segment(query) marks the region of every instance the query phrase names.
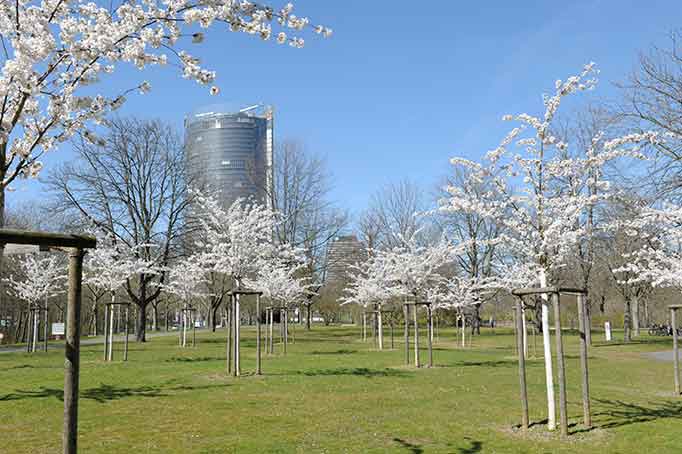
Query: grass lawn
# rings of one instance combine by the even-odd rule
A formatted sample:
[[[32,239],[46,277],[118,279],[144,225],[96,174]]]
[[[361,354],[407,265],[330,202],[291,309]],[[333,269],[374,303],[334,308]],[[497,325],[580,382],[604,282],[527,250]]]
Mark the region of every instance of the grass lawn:
[[[299,326],[286,356],[264,357],[264,377],[250,376],[255,364],[255,330],[243,327],[242,366],[245,375],[237,379],[225,376],[224,332],[200,334],[197,348],[179,349],[176,337],[158,337],[143,345],[131,343],[130,360],[122,364],[120,350],[115,363],[103,363],[101,346],[84,346],[81,356],[81,390],[79,416],[79,449],[85,453],[173,453],[288,452],[521,453],[682,453],[682,398],[673,397],[672,363],[644,359],[641,352],[671,349],[671,338],[650,339],[628,345],[597,342],[589,352],[594,429],[586,432],[580,425],[582,415],[577,336],[565,334],[571,436],[565,440],[547,432],[540,422],[545,416],[543,358],[532,359],[527,363],[531,419],[537,423],[525,436],[512,427],[520,421],[518,374],[511,331],[486,332],[474,339],[472,348],[458,349],[454,331],[443,330],[433,352],[437,368],[417,370],[403,365],[403,346],[397,336],[395,350],[376,351],[371,342],[362,343],[357,327],[316,327],[307,334]],[[63,369],[63,352],[0,354],[0,453],[53,453],[61,450]]]

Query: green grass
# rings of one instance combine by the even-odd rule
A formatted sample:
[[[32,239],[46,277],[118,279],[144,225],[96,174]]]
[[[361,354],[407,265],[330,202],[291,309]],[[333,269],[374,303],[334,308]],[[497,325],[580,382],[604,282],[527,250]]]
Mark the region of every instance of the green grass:
[[[625,345],[596,343],[589,353],[595,429],[585,432],[580,424],[582,410],[576,336],[565,335],[571,437],[562,441],[556,433],[548,433],[540,422],[544,417],[544,374],[541,357],[527,362],[531,418],[537,424],[525,435],[512,428],[520,419],[518,372],[513,348],[514,338],[508,331],[486,332],[474,339],[472,348],[458,349],[453,331],[443,331],[434,351],[436,368],[419,370],[404,366],[402,345],[396,337],[396,350],[377,352],[371,343],[361,342],[358,328],[315,328],[309,333],[296,328],[296,341],[285,356],[264,357],[264,377],[250,376],[255,360],[254,330],[243,328],[243,377],[234,379],[225,375],[224,332],[199,334],[197,348],[179,349],[176,337],[155,338],[143,345],[132,343],[129,362],[103,363],[100,346],[84,346],[81,358],[81,392],[79,416],[79,449],[85,453],[122,453],[135,451],[146,453],[312,452],[497,453],[622,453],[638,452],[677,453],[682,445],[682,399],[672,395],[672,364],[644,359],[641,352],[670,349],[671,339],[663,338]],[[25,353],[0,354],[0,452],[51,453],[61,450],[63,367],[63,352]]]

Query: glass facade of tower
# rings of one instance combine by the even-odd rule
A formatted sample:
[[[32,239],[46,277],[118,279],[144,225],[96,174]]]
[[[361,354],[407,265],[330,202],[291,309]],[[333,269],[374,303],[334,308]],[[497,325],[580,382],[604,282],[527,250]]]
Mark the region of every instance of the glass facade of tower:
[[[259,202],[268,204],[270,199],[267,195],[272,187],[273,142],[272,119],[272,111],[268,110],[263,114],[241,111],[234,113],[225,113],[207,112],[188,117],[185,122],[185,157],[189,175],[196,181],[202,184],[210,194],[217,198],[226,209],[238,198],[253,198]]]

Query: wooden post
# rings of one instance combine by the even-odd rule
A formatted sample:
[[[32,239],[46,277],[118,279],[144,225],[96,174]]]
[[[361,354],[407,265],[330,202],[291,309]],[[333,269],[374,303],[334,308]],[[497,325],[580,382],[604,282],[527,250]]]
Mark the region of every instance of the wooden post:
[[[234,316],[234,376],[240,376],[241,371],[240,368],[240,302],[240,297],[237,293],[234,298],[235,303]]]
[[[406,304],[403,305],[404,325],[404,333],[405,355],[405,364],[408,365],[410,364],[410,354],[409,347],[410,349],[409,340],[409,306]]]
[[[196,309],[195,309],[190,312],[191,313],[192,329],[193,327],[192,348],[196,347]]]
[[[256,374],[261,376],[261,339],[260,308],[260,294],[256,294],[256,335],[257,333],[256,342],[256,347],[257,351],[256,360]]]
[[[44,351],[47,352],[48,350],[49,326],[49,314],[48,301],[48,297],[46,294],[45,299],[44,314]]]
[[[109,340],[108,351],[108,356],[107,361],[113,361],[113,348],[114,326],[113,322],[114,318],[114,307],[113,303],[115,302],[115,294],[112,290],[111,295],[111,303],[109,306],[110,316],[109,333],[108,342]]]
[[[104,361],[107,361],[108,357],[108,344],[109,328],[108,326],[110,322],[109,317],[109,310],[108,305],[105,304],[104,319]]]
[[[128,356],[129,334],[129,305],[126,305],[125,312],[125,327],[124,346],[123,361],[127,361],[128,360]]]
[[[516,329],[517,351],[519,370],[520,390],[522,409],[522,420],[521,427],[525,432],[528,428],[529,422],[526,378],[525,357],[523,353],[523,325],[522,321],[523,315],[523,311],[522,307],[523,303],[521,297],[517,298],[515,315]]]
[[[232,328],[233,324],[232,320],[233,304],[232,300],[233,298],[231,294],[229,297],[229,307],[227,310],[227,318],[226,322],[227,326],[227,339],[226,344],[227,372],[229,376],[232,370],[231,364],[232,358]]]
[[[377,315],[378,319],[377,323],[378,325],[378,344],[379,350],[383,350],[383,328],[382,311],[381,304],[378,304],[378,311]]]
[[[265,351],[266,355],[269,355],[269,308],[265,307],[265,319],[266,327],[265,332],[266,336],[265,341]]]
[[[79,365],[81,302],[82,269],[84,249],[72,249],[69,254],[69,283],[67,303],[67,327],[65,339],[65,367],[63,449],[64,454],[77,454],[77,430],[79,383]]]
[[[591,428],[591,416],[589,390],[588,361],[587,338],[587,323],[585,309],[585,295],[580,293],[577,297],[578,319],[579,323],[580,339],[580,359],[582,375],[582,390],[583,410],[584,416],[583,420],[585,428]]]
[[[271,308],[270,311],[270,354],[274,354],[274,308]]]
[[[566,384],[565,365],[563,351],[562,335],[561,330],[560,307],[559,293],[552,293],[551,296],[554,308],[555,326],[555,332],[557,356],[559,387],[559,402],[561,434],[563,436],[568,436],[568,431],[567,403],[566,388]]]
[[[287,354],[288,334],[288,309],[286,306],[283,311],[284,315],[283,332],[283,354],[285,355]]]
[[[433,367],[433,352],[432,348],[433,338],[432,310],[430,304],[427,304],[427,320],[428,326],[427,324],[428,330],[428,349],[429,359],[428,366],[429,368]]]
[[[26,352],[29,353],[31,352],[31,343],[32,345],[31,336],[28,331],[29,329],[29,324],[32,328],[33,322],[34,312],[30,306],[29,307],[28,316],[28,320],[27,320],[25,332],[26,334],[26,344],[27,348]]]
[[[418,318],[417,305],[415,304],[413,305],[414,327],[414,347],[415,363],[415,367],[420,368],[419,345],[419,335]]]
[[[678,395],[680,394],[679,357],[678,339],[677,326],[676,316],[677,310],[680,306],[670,306],[671,316],[671,322],[673,333],[673,351],[674,373],[674,378],[675,394]]]
[[[40,313],[37,303],[33,308],[34,314],[33,325],[32,348],[32,352],[36,352],[37,350],[38,335],[39,331],[39,325]]]

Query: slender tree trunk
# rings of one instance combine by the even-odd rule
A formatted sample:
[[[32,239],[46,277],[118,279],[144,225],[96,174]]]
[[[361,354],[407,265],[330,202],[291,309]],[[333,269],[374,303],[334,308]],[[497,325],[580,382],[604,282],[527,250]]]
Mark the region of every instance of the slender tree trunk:
[[[366,342],[366,314],[363,310],[362,317],[362,336],[363,342]]]
[[[241,376],[240,349],[240,336],[241,322],[240,299],[240,295],[235,295],[235,313],[234,317],[235,321],[235,357],[234,366],[237,376]],[[239,284],[238,287],[242,287]]]
[[[418,313],[417,306],[416,303],[413,307],[414,325],[414,347],[415,363],[415,367],[420,368],[419,343],[419,334],[418,317]]]
[[[109,328],[110,329],[109,333],[108,346],[108,361],[113,361],[113,346],[114,326],[111,322]],[[113,304],[115,301],[115,293],[112,291],[111,295],[110,316],[110,320],[113,320],[114,314],[114,310],[115,306]]]
[[[528,359],[528,332],[526,314],[525,305],[522,304],[522,324],[523,330],[522,335],[524,350],[523,349],[524,359]]]
[[[550,332],[548,298],[546,293],[541,296],[541,314],[543,341],[545,370],[547,397],[548,419],[548,430],[555,430],[556,426],[556,415],[554,387],[551,343]],[[546,272],[543,268],[540,272],[540,287],[547,287],[547,280]]]
[[[227,337],[226,346],[227,350],[226,354],[227,364],[227,371],[228,375],[232,373],[232,328],[233,324],[232,319],[232,314],[233,298],[234,297],[230,296],[230,302],[226,308],[226,319]]]
[[[306,315],[306,330],[310,331],[311,327],[311,305],[310,303],[306,305],[307,310]]]
[[[46,295],[45,299],[44,314],[44,351],[47,352],[48,350],[49,326],[49,319],[48,302],[48,298]]]
[[[404,337],[405,359],[405,364],[408,365],[410,364],[410,356],[409,333],[409,306],[406,304],[403,305],[404,325]]]
[[[624,342],[631,342],[631,315],[632,311],[631,306],[631,302],[629,297],[625,297],[624,323]]]
[[[36,353],[37,347],[38,335],[39,313],[40,313],[37,307],[34,310],[33,326],[32,345],[31,351]]]
[[[124,330],[125,330],[124,337],[124,346],[123,361],[127,361],[128,359],[129,336],[129,306],[126,306],[125,310],[124,325],[125,323]]]
[[[640,337],[639,309],[639,297],[635,295],[633,298],[633,303],[631,307],[632,314],[633,332],[634,337]]]
[[[260,376],[262,372],[261,369],[261,333],[260,310],[260,295],[256,295],[256,335],[257,339],[256,344],[257,353],[256,368],[256,374]]]
[[[382,318],[381,305],[379,305],[378,310],[377,316],[378,320],[377,322],[378,326],[378,342],[379,350],[383,350],[383,322]]]

